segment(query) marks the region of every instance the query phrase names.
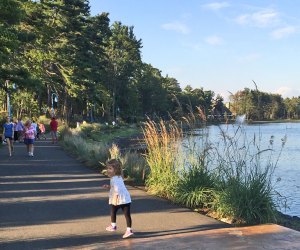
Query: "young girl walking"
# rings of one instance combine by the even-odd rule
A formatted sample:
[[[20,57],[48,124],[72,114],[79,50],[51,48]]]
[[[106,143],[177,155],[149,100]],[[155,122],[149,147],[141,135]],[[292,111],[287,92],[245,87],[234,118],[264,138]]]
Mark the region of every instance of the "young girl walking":
[[[31,121],[29,120],[27,120],[24,125],[24,142],[26,146],[27,150],[29,156],[32,157],[34,156],[34,142],[36,134],[35,129],[32,125]]]
[[[6,122],[3,126],[3,131],[4,139],[6,139],[6,142],[8,146],[9,154],[10,158],[12,155],[12,153],[14,149],[13,144],[14,125],[11,121],[11,118],[9,117],[8,116]]]
[[[131,199],[130,195],[124,183],[122,176],[122,165],[120,161],[115,159],[112,159],[106,162],[107,170],[107,174],[110,178],[110,185],[103,185],[104,188],[110,189],[109,198],[109,203],[111,206],[111,224],[105,230],[112,232],[117,230],[116,221],[116,217],[117,211],[121,208],[124,214],[126,220],[127,228],[126,232],[124,233],[123,238],[127,238],[133,235],[133,232],[131,227],[132,225],[131,215],[130,211]]]

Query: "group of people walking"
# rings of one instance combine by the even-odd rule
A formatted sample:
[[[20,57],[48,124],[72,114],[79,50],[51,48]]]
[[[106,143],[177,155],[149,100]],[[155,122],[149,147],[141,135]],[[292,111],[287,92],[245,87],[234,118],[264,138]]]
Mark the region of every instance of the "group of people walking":
[[[27,120],[24,125],[20,117],[17,122],[12,122],[11,117],[7,117],[6,122],[3,126],[3,136],[2,140],[5,141],[8,146],[9,156],[11,157],[13,153],[14,149],[14,142],[19,141],[21,144],[22,140],[26,146],[27,150],[28,156],[33,157],[34,155],[34,143],[36,139],[42,139],[46,140],[45,132],[46,132],[45,126],[42,122],[36,123],[34,119],[32,120]],[[52,143],[57,142],[57,133],[58,123],[54,116],[53,118],[52,116],[50,124],[50,130],[52,139]]]

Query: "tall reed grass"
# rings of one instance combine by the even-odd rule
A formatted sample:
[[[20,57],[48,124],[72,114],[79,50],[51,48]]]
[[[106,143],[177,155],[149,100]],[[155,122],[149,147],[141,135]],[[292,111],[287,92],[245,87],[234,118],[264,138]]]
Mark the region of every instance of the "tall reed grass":
[[[196,137],[187,133],[185,138],[181,129],[176,122],[167,123],[163,121],[156,123],[148,120],[145,125],[144,134],[148,151],[146,155],[146,159],[150,169],[146,184],[150,192],[160,196],[168,198],[176,202],[193,208],[208,209],[217,213],[219,217],[231,218],[233,222],[244,224],[255,224],[276,221],[277,209],[280,203],[281,196],[275,191],[273,174],[277,166],[280,155],[287,137],[281,139],[282,144],[278,153],[273,147],[274,139],[270,138],[270,143],[265,147],[260,135],[248,136],[242,126],[227,125],[227,130],[220,129],[219,141],[211,141],[208,137],[205,128],[200,130],[202,134]],[[184,118],[186,124],[192,127],[195,117]]]
[[[145,155],[146,160],[150,169],[149,175],[146,181],[146,185],[149,191],[150,192],[159,196],[171,199],[175,196],[175,190],[179,180],[179,174],[181,166],[180,163],[179,150],[183,135],[182,130],[174,120],[167,124],[163,120],[158,123],[149,120],[145,123],[144,132],[143,130],[145,142],[147,146],[147,152]]]

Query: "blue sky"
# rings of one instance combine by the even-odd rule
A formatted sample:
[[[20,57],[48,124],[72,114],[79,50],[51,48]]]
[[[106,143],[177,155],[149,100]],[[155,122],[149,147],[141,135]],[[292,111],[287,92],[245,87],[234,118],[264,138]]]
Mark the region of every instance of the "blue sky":
[[[168,76],[176,78],[183,89],[187,84],[195,88],[201,87],[205,90],[212,90],[217,94],[221,94],[226,99],[230,92],[234,93],[245,88],[255,89],[252,79],[255,81],[260,91],[280,94],[284,97],[300,96],[300,11],[300,1],[294,0],[234,0],[230,1],[180,0],[90,0],[91,14],[94,15],[108,11],[111,22],[120,21],[125,25],[134,27],[134,32],[137,38],[142,40],[143,45],[142,52],[142,60],[161,70],[163,76]]]

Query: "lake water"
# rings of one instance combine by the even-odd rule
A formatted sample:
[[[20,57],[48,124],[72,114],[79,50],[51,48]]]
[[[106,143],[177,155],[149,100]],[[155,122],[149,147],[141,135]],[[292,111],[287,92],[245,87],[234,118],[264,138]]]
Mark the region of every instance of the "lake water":
[[[274,136],[273,148],[275,151],[273,159],[276,159],[280,150],[282,143],[281,139],[287,136],[287,140],[279,158],[276,169],[274,173],[274,180],[281,180],[277,182],[274,189],[287,198],[287,205],[290,207],[286,210],[282,208],[281,211],[286,214],[300,217],[300,123],[263,123],[259,124],[255,124],[241,125],[247,134],[247,137],[253,138],[254,134],[257,138],[260,136],[260,149],[267,148],[270,144],[270,140],[271,136]],[[234,126],[230,125],[222,125],[220,126],[209,126],[206,130],[209,136],[210,140],[215,141],[220,134],[220,129],[229,131],[236,131],[237,125]]]

